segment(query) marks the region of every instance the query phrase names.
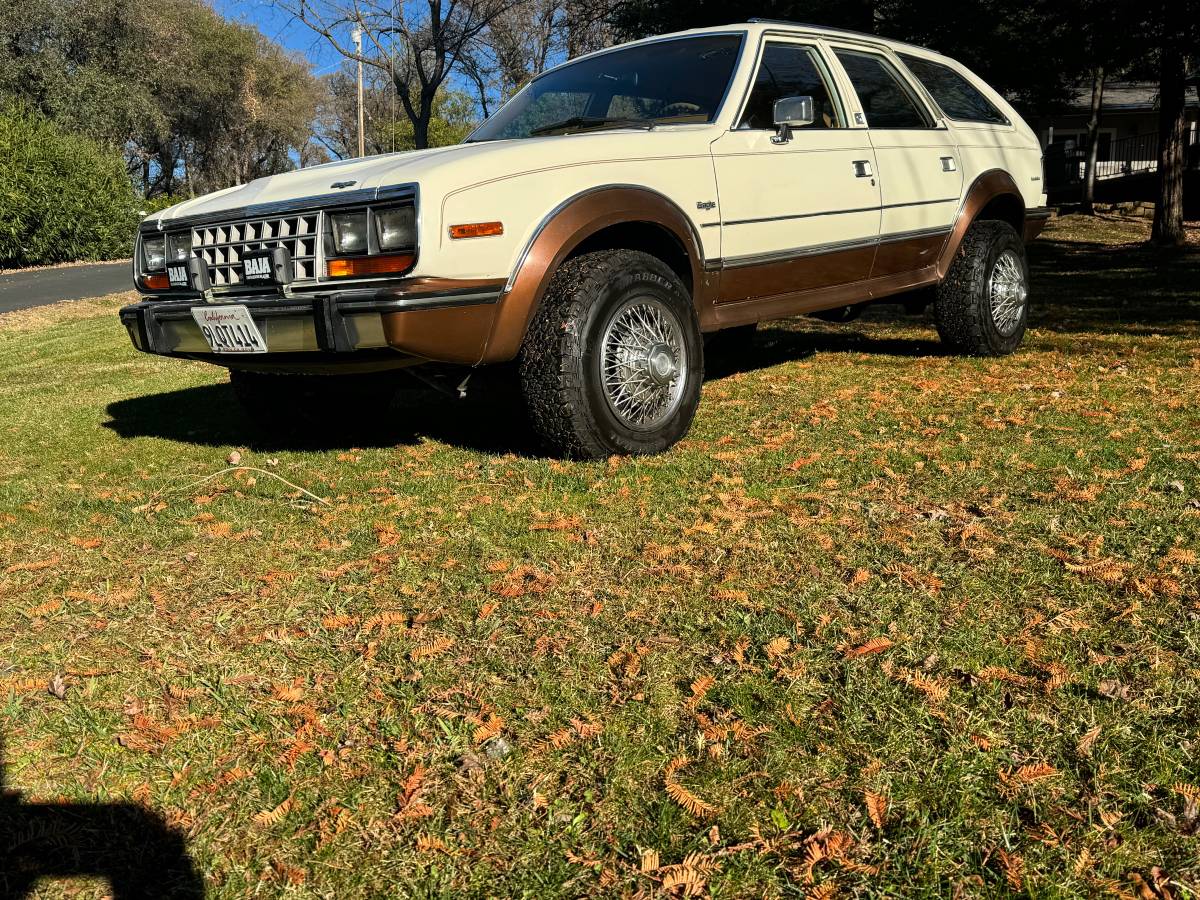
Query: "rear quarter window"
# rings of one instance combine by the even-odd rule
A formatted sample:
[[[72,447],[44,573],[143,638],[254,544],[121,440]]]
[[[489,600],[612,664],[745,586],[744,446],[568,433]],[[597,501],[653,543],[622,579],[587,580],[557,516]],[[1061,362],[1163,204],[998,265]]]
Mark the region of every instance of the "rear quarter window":
[[[898,54],[907,67],[938,104],[946,116],[954,120],[1006,125],[1010,123],[1006,116],[964,77],[950,67],[925,59],[905,54]]]

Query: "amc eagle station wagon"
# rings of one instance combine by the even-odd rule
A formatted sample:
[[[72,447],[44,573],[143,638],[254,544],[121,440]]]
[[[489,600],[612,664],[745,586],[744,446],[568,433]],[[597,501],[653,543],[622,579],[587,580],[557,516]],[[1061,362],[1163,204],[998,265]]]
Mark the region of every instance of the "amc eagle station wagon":
[[[1007,102],[958,62],[921,48],[850,32],[769,20],[637,41],[572,60],[532,80],[461,145],[335,163],[269,177],[182,203],[146,219],[137,238],[134,279],[145,298],[119,313],[136,347],[144,352],[207,361],[227,368],[237,396],[256,415],[278,419],[343,409],[372,393],[358,387],[382,371],[433,363],[471,367],[515,361],[531,423],[552,452],[582,458],[664,451],[687,432],[700,398],[706,338],[724,330],[744,337],[758,322],[809,313],[839,319],[883,298],[930,302],[941,340],[962,354],[1001,355],[1016,349],[1026,331],[1028,274],[1024,246],[1045,224],[1041,153],[1036,136]]]

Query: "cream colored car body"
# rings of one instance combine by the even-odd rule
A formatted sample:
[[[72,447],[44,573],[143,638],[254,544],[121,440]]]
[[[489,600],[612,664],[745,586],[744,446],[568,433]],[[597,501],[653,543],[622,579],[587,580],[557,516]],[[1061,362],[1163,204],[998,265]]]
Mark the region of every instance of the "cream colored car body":
[[[1035,135],[1006,100],[951,59],[911,45],[803,26],[752,24],[716,29],[701,29],[650,39],[657,42],[685,35],[744,32],[747,38],[723,109],[713,124],[617,130],[455,146],[332,163],[263,179],[170,207],[159,216],[166,228],[172,219],[330,193],[330,183],[354,181],[353,190],[414,182],[420,185],[419,259],[413,275],[467,278],[510,277],[535,231],[556,207],[578,193],[603,185],[638,185],[661,193],[688,214],[700,234],[705,259],[732,259],[953,224],[965,191],[978,175],[997,168],[1011,174],[1029,208],[1044,206],[1040,146]],[[960,124],[940,116],[938,129],[875,132],[866,125],[798,133],[790,145],[773,146],[770,131],[733,131],[766,39],[816,44],[833,61],[832,48],[846,46],[905,53],[939,62],[965,75],[1010,119],[1011,125]],[[451,241],[447,230],[451,224],[499,220],[506,228],[501,237]],[[788,221],[798,211],[826,212],[834,209],[934,200],[942,202],[837,216]],[[830,65],[852,122],[864,113],[851,86],[837,66]],[[878,189],[852,175],[851,161],[872,158]],[[721,229],[719,222],[765,218],[778,213],[780,220]],[[956,172],[942,172],[939,158],[948,155],[956,160]],[[911,83],[936,115],[937,108],[914,78]],[[717,207],[701,212],[696,204],[714,201]]]
[[[705,330],[864,299],[929,282],[929,278],[891,281],[872,292],[869,254],[858,273],[850,261],[843,282],[864,282],[862,297],[826,288],[806,302],[770,305],[783,288],[755,289],[745,267],[915,238],[913,266],[942,273],[935,260],[966,213],[971,186],[988,173],[1002,172],[1021,202],[1012,224],[1020,231],[1023,212],[1044,205],[1040,149],[1036,136],[1002,97],[954,61],[919,48],[852,33],[787,24],[753,23],[662,36],[652,42],[706,34],[743,34],[742,49],[720,112],[710,124],[664,124],[652,129],[620,128],[526,139],[493,141],[334,163],[267,178],[180,204],[157,215],[151,224],[169,232],[174,223],[256,206],[312,198],[314,206],[337,203],[339,194],[415,184],[418,194],[418,255],[408,279],[496,280],[511,290],[534,240],[572,199],[600,189],[624,185],[664,198],[686,218],[696,242],[694,268],[708,273],[700,319]],[[774,143],[774,131],[735,129],[766,42],[796,42],[816,47],[831,75],[850,127],[797,130],[788,143]],[[937,122],[933,129],[873,130],[834,51],[839,48],[866,49],[888,57]],[[1008,125],[974,124],[948,120],[895,54],[897,50],[946,65],[963,75],[1008,118]],[[497,343],[493,332],[476,360],[469,351],[444,354],[448,360],[477,362],[512,357],[513,339]],[[450,225],[502,221],[503,235],[452,240]],[[720,312],[727,305],[745,307],[736,313]],[[316,286],[334,287],[319,273]],[[338,282],[337,289],[356,287],[356,282]],[[437,359],[427,347],[415,351]]]

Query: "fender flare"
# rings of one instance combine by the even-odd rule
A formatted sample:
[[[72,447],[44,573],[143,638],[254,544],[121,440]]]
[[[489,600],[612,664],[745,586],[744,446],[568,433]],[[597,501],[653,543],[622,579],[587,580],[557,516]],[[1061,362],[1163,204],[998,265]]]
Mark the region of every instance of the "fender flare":
[[[1020,204],[1023,220],[1026,209],[1022,194],[1010,174],[1002,169],[991,169],[980,174],[972,183],[964,197],[951,232],[936,263],[937,281],[944,279],[970,226],[986,206],[997,198],[1010,195]],[[1022,233],[1022,228],[1017,228],[1018,234]]]
[[[655,190],[637,185],[615,184],[590,188],[567,199],[545,217],[525,246],[498,302],[491,331],[481,363],[503,362],[516,358],[529,325],[558,267],[584,241],[608,227],[623,224],[649,224],[659,226],[675,237],[687,255],[691,269],[694,301],[700,296],[706,284],[702,245],[696,226],[675,202]]]

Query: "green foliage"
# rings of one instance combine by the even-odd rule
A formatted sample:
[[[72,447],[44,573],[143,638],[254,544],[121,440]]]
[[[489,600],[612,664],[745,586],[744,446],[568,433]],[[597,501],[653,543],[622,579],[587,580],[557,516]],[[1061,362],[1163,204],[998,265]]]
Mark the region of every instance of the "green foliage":
[[[0,4],[0,96],[16,98],[68,129],[124,151],[127,169],[140,185],[143,194],[201,193],[293,168],[292,155],[307,145],[317,100],[317,84],[305,62],[294,59],[250,26],[226,20],[203,0],[166,0],[137,6],[126,0],[29,0],[19,6]]]
[[[428,147],[441,147],[461,143],[479,122],[474,102],[464,94],[446,90],[436,96],[434,103],[433,114],[429,124]],[[413,123],[399,111],[394,130],[396,152],[416,149]],[[382,130],[386,141],[389,128],[386,124]]]
[[[128,253],[138,218],[137,203],[120,156],[79,135],[73,134],[25,107],[10,103],[0,109],[0,266],[26,266],[74,260],[118,257]]]

